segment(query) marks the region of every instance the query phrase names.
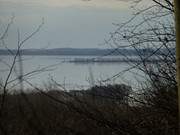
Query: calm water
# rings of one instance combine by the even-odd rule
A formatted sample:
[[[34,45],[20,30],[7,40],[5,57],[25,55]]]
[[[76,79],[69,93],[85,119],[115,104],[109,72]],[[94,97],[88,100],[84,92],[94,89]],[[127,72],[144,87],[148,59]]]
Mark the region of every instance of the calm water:
[[[23,61],[23,73],[28,75],[23,78],[27,80],[30,82],[34,85],[40,87],[45,87],[45,85],[49,86],[52,79],[56,81],[58,83],[64,86],[68,89],[80,89],[87,88],[95,84],[119,83],[123,83],[130,84],[134,86],[135,86],[137,79],[139,80],[139,78],[135,77],[134,71],[136,73],[143,74],[136,70],[133,70],[133,74],[132,72],[122,72],[125,70],[129,68],[130,66],[126,63],[121,62],[103,63],[78,63],[66,62],[75,58],[93,58],[97,56],[24,56],[22,57]],[[11,65],[13,58],[12,56],[0,56],[0,76],[2,81],[4,82],[7,76],[7,74],[9,70],[9,68],[7,64]],[[10,81],[16,79],[19,73],[19,68],[18,59],[17,61],[13,73],[10,78]],[[9,83],[9,87],[11,87],[15,85],[15,87],[20,87],[17,85],[18,81],[11,81],[13,82]],[[120,72],[121,72],[120,76],[110,80],[105,80],[119,73]],[[24,87],[29,88],[31,87],[25,81],[24,83]],[[120,56],[114,56],[111,58],[115,58]],[[33,72],[35,72],[30,74],[27,73]]]

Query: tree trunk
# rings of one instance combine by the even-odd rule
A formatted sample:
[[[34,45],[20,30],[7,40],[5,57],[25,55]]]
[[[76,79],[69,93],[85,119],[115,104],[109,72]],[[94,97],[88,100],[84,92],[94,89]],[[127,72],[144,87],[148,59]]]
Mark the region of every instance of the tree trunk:
[[[176,57],[177,71],[177,75],[178,91],[178,99],[179,97],[178,101],[179,115],[179,130],[180,128],[180,0],[174,0],[175,12],[175,23],[176,27],[175,25],[176,31]],[[180,131],[179,134],[180,135]]]

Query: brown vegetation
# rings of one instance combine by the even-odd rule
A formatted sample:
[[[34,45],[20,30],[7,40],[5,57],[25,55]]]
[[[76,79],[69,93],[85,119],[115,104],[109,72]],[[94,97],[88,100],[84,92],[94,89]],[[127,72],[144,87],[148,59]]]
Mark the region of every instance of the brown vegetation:
[[[115,98],[111,100],[108,96],[109,91],[121,92],[126,85],[115,85],[113,86],[110,85],[106,86],[97,86],[87,91],[78,91],[78,95],[71,92],[56,91],[42,92],[32,92],[27,94],[23,93],[15,94],[8,94],[6,98],[5,107],[1,119],[1,127],[0,134],[15,135],[23,134],[26,135],[33,135],[37,134],[42,135],[56,135],[54,134],[63,135],[96,135],[94,134],[103,135],[114,135],[118,134],[125,135],[152,135],[150,134],[159,135],[176,135],[178,131],[177,100],[177,88],[168,88],[170,89],[162,88],[161,90],[151,91],[151,93],[143,93],[141,97],[132,97],[131,94],[123,94],[124,98],[120,95],[121,98]],[[97,93],[91,94],[94,90],[96,90]],[[123,101],[129,99],[128,103]],[[103,88],[103,95],[101,92]],[[118,94],[115,95],[118,97]]]

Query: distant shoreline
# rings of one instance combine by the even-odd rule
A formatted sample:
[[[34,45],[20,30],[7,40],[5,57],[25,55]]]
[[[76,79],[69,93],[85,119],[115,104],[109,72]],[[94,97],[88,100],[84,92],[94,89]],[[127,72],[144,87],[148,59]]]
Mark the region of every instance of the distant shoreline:
[[[24,49],[20,50],[21,55],[38,55],[36,56],[53,55],[76,56],[120,56],[124,55],[131,56],[135,56],[140,55],[137,53],[141,53],[141,55],[144,55],[153,54],[151,53],[155,51],[152,49],[139,49],[139,52],[135,51],[137,50],[129,49],[117,49],[119,48],[111,49],[107,49],[89,48],[57,48],[53,49]],[[18,50],[13,49],[9,50],[4,49],[0,49],[0,55],[15,55],[17,51]],[[175,50],[173,47],[171,50],[173,54],[175,54]],[[160,54],[160,52],[156,52],[156,54]],[[163,52],[164,53],[166,53],[164,49]]]

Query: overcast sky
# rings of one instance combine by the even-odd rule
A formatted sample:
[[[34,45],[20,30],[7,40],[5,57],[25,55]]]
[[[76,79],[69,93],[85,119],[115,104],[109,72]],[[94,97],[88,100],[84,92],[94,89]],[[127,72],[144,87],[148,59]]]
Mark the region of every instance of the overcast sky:
[[[31,39],[25,44],[23,48],[59,48],[63,47],[84,48],[108,48],[108,46],[104,46],[100,45],[104,40],[108,38],[110,32],[112,32],[115,28],[111,23],[119,23],[124,21],[129,18],[131,14],[129,8],[131,3],[126,0],[78,0],[0,0],[0,30],[1,34],[10,19],[11,15],[14,14],[15,16],[14,22],[10,29],[9,33],[7,37],[6,42],[9,48],[15,48],[17,45],[17,29],[19,29],[21,34],[21,39],[22,39],[38,27],[41,22],[43,17],[45,23],[37,35]]]

